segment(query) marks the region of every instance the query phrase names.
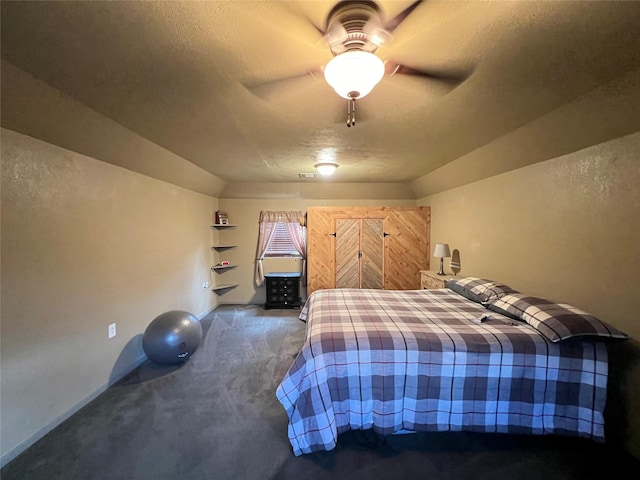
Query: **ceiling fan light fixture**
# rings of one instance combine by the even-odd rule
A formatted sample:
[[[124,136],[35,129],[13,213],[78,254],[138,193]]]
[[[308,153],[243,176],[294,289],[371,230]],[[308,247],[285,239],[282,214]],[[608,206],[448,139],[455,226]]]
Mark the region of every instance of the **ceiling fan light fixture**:
[[[367,95],[380,81],[384,75],[385,70],[383,61],[373,53],[362,51],[347,51],[336,56],[328,62],[324,70],[325,79],[330,86],[335,90],[337,94],[346,99],[360,99]]]
[[[326,176],[330,176],[331,175],[335,172],[338,167],[339,166],[335,163],[327,162],[323,162],[314,165],[320,175]]]

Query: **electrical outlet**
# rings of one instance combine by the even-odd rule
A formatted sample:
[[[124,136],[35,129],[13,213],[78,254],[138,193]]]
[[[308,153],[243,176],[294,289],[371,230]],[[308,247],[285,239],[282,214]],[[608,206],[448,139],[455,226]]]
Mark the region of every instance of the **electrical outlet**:
[[[116,336],[116,323],[112,323],[114,324],[110,324],[108,328],[108,338],[110,339]]]
[[[209,281],[206,281],[202,283],[202,289],[205,290],[209,287]]]

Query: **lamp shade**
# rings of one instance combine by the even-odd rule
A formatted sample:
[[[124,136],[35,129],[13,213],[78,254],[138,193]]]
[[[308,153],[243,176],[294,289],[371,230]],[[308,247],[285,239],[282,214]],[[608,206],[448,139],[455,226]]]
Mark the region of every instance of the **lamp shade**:
[[[346,99],[357,99],[366,96],[384,76],[384,64],[382,60],[374,54],[367,52],[366,51],[348,51],[334,57],[326,66],[324,72],[325,78],[328,84],[342,97]]]
[[[332,175],[336,170],[338,166],[337,164],[329,162],[323,162],[315,165],[315,167],[320,175],[327,176]]]
[[[446,244],[437,243],[435,246],[434,253],[434,257],[450,257],[451,255],[450,251],[449,246],[450,245]]]

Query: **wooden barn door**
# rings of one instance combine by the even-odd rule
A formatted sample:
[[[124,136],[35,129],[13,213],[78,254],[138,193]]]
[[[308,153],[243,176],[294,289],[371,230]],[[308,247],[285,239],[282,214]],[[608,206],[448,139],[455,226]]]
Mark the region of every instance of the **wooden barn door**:
[[[335,284],[336,288],[360,288],[360,261],[359,257],[360,245],[360,220],[356,219],[336,219],[335,256],[336,260],[335,277]]]
[[[384,288],[384,235],[383,231],[384,219],[366,219],[336,219],[335,256],[336,261],[335,276],[335,288],[357,288],[380,289]]]
[[[359,286],[369,288],[382,288],[390,290],[405,289],[420,289],[420,270],[429,270],[430,248],[430,210],[429,206],[421,207],[310,206],[307,210],[308,241],[307,276],[307,295],[317,290],[348,286]],[[351,243],[339,241],[349,236],[347,232],[352,232]],[[373,223],[362,225],[370,219]]]

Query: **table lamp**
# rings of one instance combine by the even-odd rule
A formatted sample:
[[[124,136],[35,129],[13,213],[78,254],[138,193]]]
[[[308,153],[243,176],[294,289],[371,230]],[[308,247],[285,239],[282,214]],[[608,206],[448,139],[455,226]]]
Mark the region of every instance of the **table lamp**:
[[[451,257],[450,249],[448,244],[436,243],[434,251],[434,257],[440,257],[440,270],[436,273],[439,275],[447,275],[444,271],[444,257]]]

